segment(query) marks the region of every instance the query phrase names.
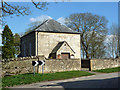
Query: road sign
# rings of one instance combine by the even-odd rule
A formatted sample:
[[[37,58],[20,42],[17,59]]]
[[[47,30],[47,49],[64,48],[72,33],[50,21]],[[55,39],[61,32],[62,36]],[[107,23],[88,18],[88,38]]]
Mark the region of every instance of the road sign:
[[[42,75],[44,72],[44,67],[43,66],[45,65],[45,61],[43,60],[39,61],[32,61],[33,69],[34,77],[35,75],[35,66],[41,65],[42,67]]]
[[[39,61],[32,61],[32,65],[35,66],[41,65],[41,66],[45,65],[45,61],[43,60]]]

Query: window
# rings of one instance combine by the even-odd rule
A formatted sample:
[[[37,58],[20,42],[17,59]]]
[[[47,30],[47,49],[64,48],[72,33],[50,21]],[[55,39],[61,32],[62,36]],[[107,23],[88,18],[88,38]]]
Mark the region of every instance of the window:
[[[26,50],[25,43],[23,44],[24,50],[24,56],[26,56]]]
[[[29,43],[29,54],[31,57],[31,43]]]

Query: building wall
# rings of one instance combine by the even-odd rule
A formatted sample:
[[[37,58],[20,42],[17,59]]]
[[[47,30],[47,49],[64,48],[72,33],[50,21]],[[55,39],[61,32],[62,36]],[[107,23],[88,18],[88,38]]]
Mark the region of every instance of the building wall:
[[[80,48],[80,34],[74,34],[60,33],[53,33],[43,32],[39,32],[38,35],[38,55],[45,55],[46,59],[47,57],[48,59],[49,55],[53,49],[58,43],[62,41],[66,41],[75,52],[75,58],[80,58],[81,57]],[[37,52],[37,47],[36,50]]]
[[[36,49],[35,42],[35,32],[31,32],[33,33],[29,33],[29,34],[22,37],[21,40],[21,54],[22,58],[24,56],[35,56],[35,47]],[[30,55],[30,53],[31,53],[31,54]]]
[[[91,71],[92,70],[97,70],[101,69],[112,68],[120,66],[120,58],[116,59],[96,59],[90,60]]]

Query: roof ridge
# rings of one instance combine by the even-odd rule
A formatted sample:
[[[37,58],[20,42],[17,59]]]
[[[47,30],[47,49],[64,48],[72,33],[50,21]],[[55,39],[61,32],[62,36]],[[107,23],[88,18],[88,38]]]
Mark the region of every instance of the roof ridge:
[[[64,25],[59,22],[58,22],[55,20],[51,18],[50,18],[46,20],[36,27],[33,31],[40,31],[37,29],[43,25],[45,24],[43,23],[49,22],[51,20],[61,25],[62,27],[70,29],[69,30],[69,31],[66,31],[68,32],[71,31],[69,32],[73,32],[78,33],[78,32],[73,30],[73,29],[70,28],[65,25]]]
[[[33,30],[34,31],[36,31],[37,28],[41,26],[46,22],[48,21],[48,19],[44,21]]]

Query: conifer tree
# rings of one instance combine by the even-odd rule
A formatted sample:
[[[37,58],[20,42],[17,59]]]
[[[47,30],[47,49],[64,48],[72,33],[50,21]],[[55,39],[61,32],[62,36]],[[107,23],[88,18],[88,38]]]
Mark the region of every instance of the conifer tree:
[[[2,45],[3,43],[2,50],[2,57],[3,59],[14,58],[15,57],[15,53],[14,42],[14,38],[12,32],[7,24],[2,32]]]

